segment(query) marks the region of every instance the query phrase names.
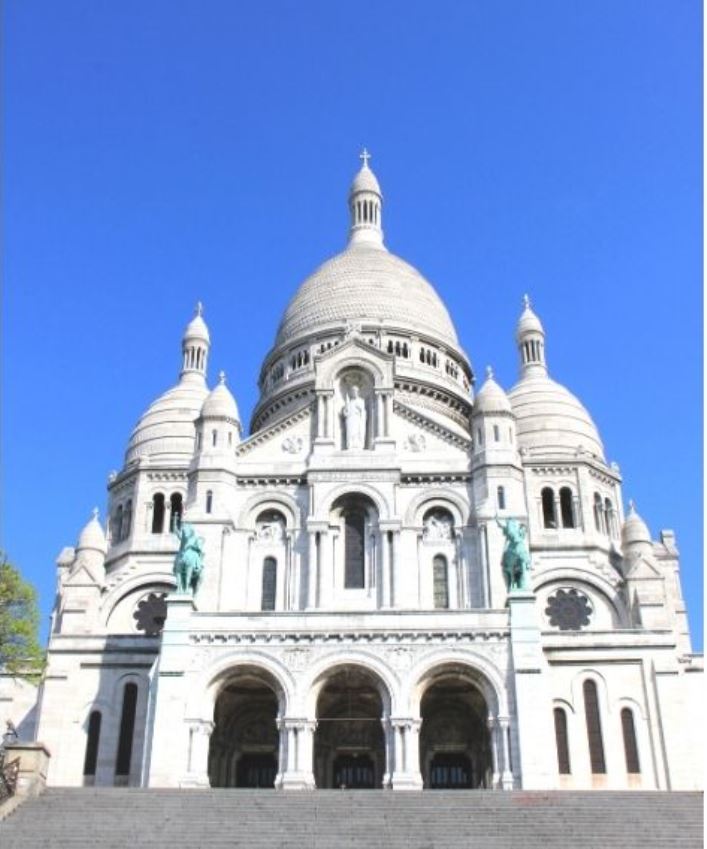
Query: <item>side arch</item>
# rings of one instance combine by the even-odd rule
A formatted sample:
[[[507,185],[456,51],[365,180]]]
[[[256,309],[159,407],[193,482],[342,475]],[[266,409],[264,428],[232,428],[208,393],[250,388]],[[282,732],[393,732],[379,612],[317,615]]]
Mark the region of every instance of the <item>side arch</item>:
[[[242,508],[239,514],[237,528],[242,529],[255,530],[255,523],[258,515],[264,510],[271,508],[283,512],[287,522],[288,530],[296,530],[300,528],[301,509],[295,498],[285,493],[272,492],[258,494],[251,497]]]
[[[429,509],[439,507],[449,510],[453,517],[457,528],[467,525],[470,515],[470,505],[459,493],[449,489],[441,488],[424,492],[419,494],[412,499],[405,512],[404,523],[406,527],[422,527],[422,515]]]

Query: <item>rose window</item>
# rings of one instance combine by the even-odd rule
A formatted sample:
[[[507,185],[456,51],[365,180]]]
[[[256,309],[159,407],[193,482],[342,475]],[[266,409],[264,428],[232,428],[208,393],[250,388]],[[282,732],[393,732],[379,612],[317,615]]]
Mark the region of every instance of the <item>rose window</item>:
[[[562,630],[579,630],[589,624],[592,613],[592,607],[587,597],[575,589],[558,589],[553,595],[549,597],[545,611],[551,625]]]
[[[151,593],[139,602],[133,615],[136,622],[136,627],[138,631],[142,632],[147,636],[156,636],[160,635],[163,629],[167,614],[166,597],[166,593]]]

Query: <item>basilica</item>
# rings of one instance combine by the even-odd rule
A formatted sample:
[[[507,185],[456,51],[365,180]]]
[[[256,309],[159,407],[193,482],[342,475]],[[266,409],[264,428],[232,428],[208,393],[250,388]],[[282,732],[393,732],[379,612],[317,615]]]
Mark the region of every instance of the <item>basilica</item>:
[[[366,153],[348,194],[350,225],[346,250],[322,263],[295,291],[261,366],[258,401],[247,427],[223,373],[209,382],[210,333],[201,304],[174,347],[178,381],[147,407],[129,437],[122,469],[109,477],[106,520],[95,511],[74,545],[60,551],[46,671],[38,692],[34,735],[51,753],[47,782],[63,786],[327,788],[441,789],[692,789],[702,786],[702,657],[692,653],[674,533],[664,529],[655,540],[632,504],[625,511],[620,470],[605,454],[599,430],[580,400],[552,378],[552,351],[540,318],[526,297],[517,321],[518,381],[506,391],[489,371],[478,381],[441,297],[418,271],[386,248],[383,235],[383,195]],[[175,556],[187,527],[202,555],[197,588],[175,584]],[[512,533],[527,558],[517,583],[505,569]]]

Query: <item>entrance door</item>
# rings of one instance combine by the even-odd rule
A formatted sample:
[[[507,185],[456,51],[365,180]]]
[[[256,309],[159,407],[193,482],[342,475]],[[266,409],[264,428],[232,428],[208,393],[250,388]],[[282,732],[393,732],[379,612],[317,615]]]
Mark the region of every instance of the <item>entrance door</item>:
[[[468,756],[461,754],[437,754],[433,757],[430,767],[430,789],[467,789],[472,787],[471,772],[471,766]]]
[[[356,789],[373,789],[375,782],[374,763],[368,755],[341,755],[334,760],[333,769],[333,788]]]
[[[277,770],[277,763],[274,756],[266,754],[245,754],[240,757],[237,766],[237,773],[236,786],[242,788],[273,788]]]

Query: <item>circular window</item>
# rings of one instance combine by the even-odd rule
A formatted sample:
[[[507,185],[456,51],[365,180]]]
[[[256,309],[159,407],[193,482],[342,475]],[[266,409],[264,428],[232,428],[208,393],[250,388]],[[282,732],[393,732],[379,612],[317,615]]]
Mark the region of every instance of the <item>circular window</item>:
[[[545,611],[551,626],[556,627],[560,630],[578,630],[589,625],[592,613],[592,606],[587,597],[573,588],[557,590],[554,594],[549,597]]]
[[[139,602],[133,615],[136,622],[136,627],[138,631],[142,632],[147,636],[156,636],[160,635],[163,629],[167,614],[166,597],[166,593],[151,593]]]

